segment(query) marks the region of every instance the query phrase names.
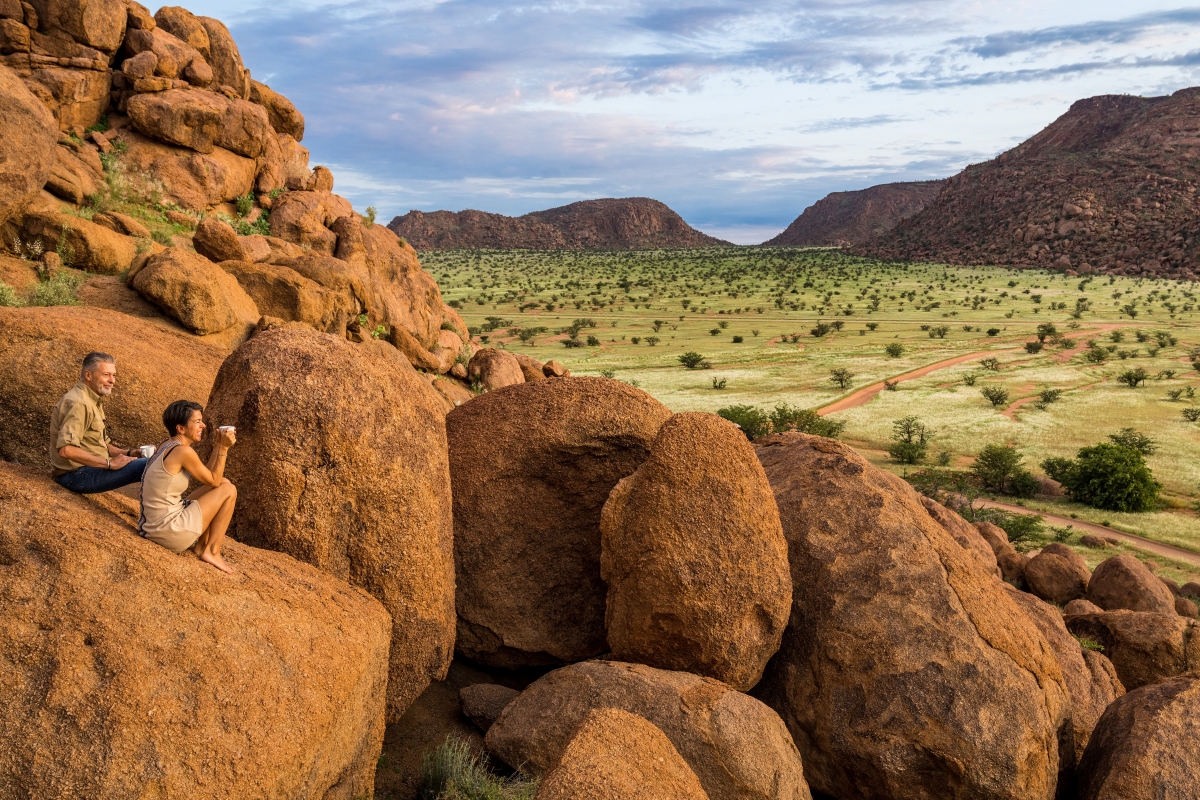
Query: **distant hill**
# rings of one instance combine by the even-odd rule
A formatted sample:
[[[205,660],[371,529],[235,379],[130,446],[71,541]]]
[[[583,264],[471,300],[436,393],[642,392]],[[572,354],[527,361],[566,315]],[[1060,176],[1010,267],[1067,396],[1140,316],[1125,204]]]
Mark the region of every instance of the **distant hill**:
[[[877,257],[941,261],[958,264],[990,263],[1020,266],[1041,266],[1081,273],[1141,274],[1195,279],[1200,269],[1200,205],[1195,194],[1200,180],[1200,88],[1189,88],[1164,97],[1102,96],[1076,101],[1065,114],[1030,139],[990,161],[971,166],[949,180],[940,194],[921,212],[897,225],[891,232],[858,248],[856,252]]]
[[[810,206],[779,235],[763,244],[767,245],[822,245],[861,244],[873,237],[890,231],[898,222],[919,212],[939,193],[946,180],[914,182],[901,182],[879,185],[856,191],[834,192]]]
[[[647,198],[610,198],[584,201],[516,217],[470,210],[460,212],[438,211],[427,213],[415,210],[394,219],[386,226],[419,250],[438,250],[483,248],[504,249],[635,249],[727,245],[731,243],[704,234],[690,227],[677,213],[661,202]]]

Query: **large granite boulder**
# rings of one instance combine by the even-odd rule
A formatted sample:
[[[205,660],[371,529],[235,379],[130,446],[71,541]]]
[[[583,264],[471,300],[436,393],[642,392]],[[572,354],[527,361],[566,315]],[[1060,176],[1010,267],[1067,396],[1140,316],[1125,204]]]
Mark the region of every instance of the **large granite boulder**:
[[[1114,702],[1100,720],[1081,763],[1078,799],[1083,800],[1179,800],[1195,797],[1200,783],[1200,673],[1195,672],[1132,691]]]
[[[559,763],[540,783],[536,800],[709,800],[695,774],[660,730],[638,715],[612,708],[591,710],[565,750]]]
[[[233,353],[220,368],[206,411],[215,424],[236,426],[239,442],[224,473],[239,487],[239,503],[229,532],[243,542],[285,552],[365,589],[381,601],[393,619],[387,700],[389,721],[396,720],[430,682],[444,678],[454,650],[454,573],[449,475],[446,440],[439,397],[388,344],[357,344],[295,324],[261,332]]]
[[[133,95],[127,102],[127,112],[135,128],[145,135],[163,142],[183,146],[202,153],[212,153],[222,132],[222,128],[229,101],[225,98],[212,92],[171,89],[166,91]]]
[[[251,80],[249,99],[265,108],[268,114],[272,128],[280,133],[290,135],[297,143],[303,139],[305,122],[303,116],[287,98],[259,82]]]
[[[777,651],[791,608],[791,588],[786,545],[770,485],[745,435],[733,424],[714,414],[686,411],[669,418],[660,429],[645,463],[614,487],[601,513],[601,576],[607,585],[606,636],[614,658],[662,668],[686,671],[720,680],[743,692],[756,685],[769,658]]]
[[[113,440],[127,447],[160,443],[167,435],[160,420],[165,407],[178,398],[205,402],[225,353],[183,332],[109,310],[79,306],[60,306],[45,308],[0,308],[0,373],[6,377],[0,385],[0,458],[49,470],[49,409],[78,381],[83,357],[92,350],[113,354],[119,371],[114,392],[105,402],[106,421]]]
[[[1126,689],[1131,690],[1200,668],[1200,622],[1178,616],[1174,612],[1163,614],[1120,609],[1096,614],[1066,616],[1066,627],[1076,636],[1099,644],[1112,664]]]
[[[1083,598],[1087,593],[1091,573],[1084,559],[1065,545],[1056,542],[1048,545],[1028,562],[1025,568],[1025,580],[1029,591],[1043,600],[1061,606],[1073,600]]]
[[[261,316],[253,300],[240,286],[237,280],[211,261],[177,247],[171,247],[150,257],[133,278],[132,285],[139,293],[194,333],[204,335],[224,331],[236,325],[247,336]]]
[[[1133,556],[1124,554],[1107,559],[1098,565],[1092,575],[1088,586],[1087,599],[1106,610],[1123,609],[1161,614],[1174,614],[1174,595],[1143,563]]]
[[[186,209],[203,210],[219,203],[232,201],[247,194],[253,188],[256,171],[256,162],[220,147],[214,147],[208,154],[201,154],[187,148],[156,141],[127,127],[114,134],[113,141],[123,144],[126,149],[121,158],[129,178],[144,191],[160,189],[164,202],[173,202]],[[141,185],[146,178],[157,183]]]
[[[645,461],[659,428],[671,412],[646,393],[618,382],[599,378],[574,378],[527,383],[484,394],[451,411],[445,419],[453,487],[459,651],[471,659],[502,667],[568,663],[598,655],[607,649],[604,626],[606,589],[601,577],[601,510],[613,487]]]
[[[347,315],[343,309],[338,295],[287,267],[264,263],[250,263],[243,261],[224,261],[219,266],[233,276],[254,301],[260,313],[287,321],[300,322],[311,326],[317,330],[340,335],[344,333],[347,325]]]
[[[245,68],[238,48],[227,28],[221,21],[211,17],[196,17],[208,35],[209,49],[205,57],[212,69],[214,77],[213,83],[218,86],[227,86],[234,89],[244,99],[249,99],[249,83],[248,72]]]
[[[103,274],[118,274],[129,268],[137,254],[138,244],[133,238],[122,235],[91,221],[76,216],[49,211],[37,211],[26,214],[21,220],[21,233],[26,242],[40,241],[45,251],[56,251],[62,254],[65,266]]]
[[[490,391],[527,382],[521,364],[513,354],[494,348],[484,348],[473,354],[466,367],[468,379],[485,391]]]
[[[689,674],[612,661],[589,661],[558,669],[537,680],[507,706],[486,734],[487,748],[505,762],[539,776],[552,770],[561,760],[576,731],[592,711],[609,707],[638,715],[662,731],[695,774],[711,800],[809,800],[810,796],[799,754],[780,718],[767,706],[719,682]]]
[[[1002,576],[993,548],[976,527],[967,521],[955,511],[928,497],[922,496],[921,500],[928,513],[936,521],[962,546],[969,556],[975,560],[989,573]]]
[[[42,471],[0,462],[0,669],[5,699],[0,705],[0,798],[89,797],[181,797],[216,800],[233,797],[344,798],[369,795],[384,734],[384,705],[390,621],[384,608],[369,595],[294,559],[227,540],[222,553],[237,573],[227,576],[188,554],[179,557],[135,534],[136,503],[129,501],[122,517],[57,486]]]
[[[881,797],[1051,800],[1060,766],[1058,738],[1070,715],[1070,697],[1054,651],[1005,590],[928,513],[916,492],[900,478],[876,468],[843,442],[788,432],[763,439],[755,446],[774,492],[788,545],[793,585],[792,616],[782,644],[754,693],[781,714],[801,751],[811,786],[841,799]]]

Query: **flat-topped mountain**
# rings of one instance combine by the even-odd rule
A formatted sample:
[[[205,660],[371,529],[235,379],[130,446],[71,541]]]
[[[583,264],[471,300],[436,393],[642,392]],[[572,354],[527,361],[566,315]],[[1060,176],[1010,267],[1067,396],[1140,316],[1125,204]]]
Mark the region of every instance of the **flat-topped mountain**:
[[[970,166],[949,180],[933,203],[883,236],[860,247],[859,252],[877,257],[1025,266],[1040,266],[1075,271],[1196,278],[1198,259],[1196,234],[1200,227],[1196,188],[1200,181],[1200,88],[1189,88],[1161,98],[1108,95],[1076,101],[1066,113],[1029,140],[987,162]]]
[[[919,212],[934,199],[946,180],[899,182],[879,185],[856,191],[833,192],[810,206],[779,235],[764,243],[766,245],[822,245],[861,244],[873,237],[888,232],[902,220]]]
[[[688,225],[677,213],[661,202],[648,198],[608,198],[584,201],[515,217],[472,210],[423,212],[414,210],[393,219],[388,228],[420,250],[475,249],[640,249],[726,245],[730,243],[704,234]]]

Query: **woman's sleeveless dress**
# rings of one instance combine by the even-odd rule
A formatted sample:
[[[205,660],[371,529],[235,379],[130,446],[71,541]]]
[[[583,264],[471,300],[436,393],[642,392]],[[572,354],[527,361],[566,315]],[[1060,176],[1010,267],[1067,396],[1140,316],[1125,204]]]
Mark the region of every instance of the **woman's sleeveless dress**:
[[[202,534],[202,512],[198,503],[182,499],[182,495],[188,488],[191,476],[182,468],[178,474],[173,475],[166,470],[164,463],[165,456],[181,443],[170,440],[161,446],[146,466],[141,483],[141,513],[139,521],[139,532],[141,536],[179,554],[190,548]]]

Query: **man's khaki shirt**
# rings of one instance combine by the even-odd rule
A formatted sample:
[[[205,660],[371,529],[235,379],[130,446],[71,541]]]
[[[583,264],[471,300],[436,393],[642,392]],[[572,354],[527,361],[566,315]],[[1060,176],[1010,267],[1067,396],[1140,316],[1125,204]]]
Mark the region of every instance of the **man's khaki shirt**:
[[[79,382],[61,398],[52,411],[50,438],[50,454],[55,477],[84,466],[59,456],[59,449],[69,445],[78,447],[101,458],[109,459],[107,445],[110,440],[106,430],[105,417],[102,405],[102,398],[83,382]]]

